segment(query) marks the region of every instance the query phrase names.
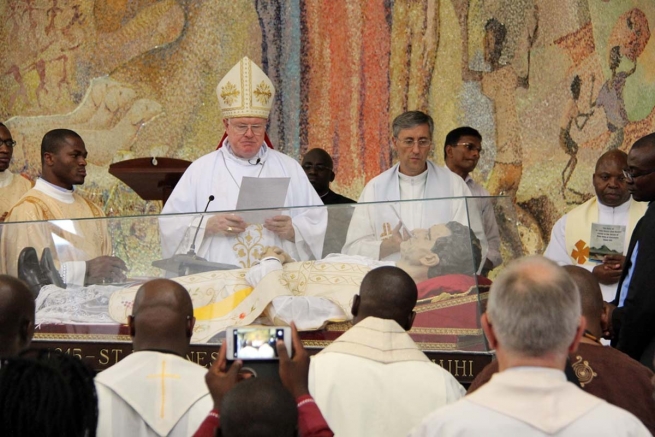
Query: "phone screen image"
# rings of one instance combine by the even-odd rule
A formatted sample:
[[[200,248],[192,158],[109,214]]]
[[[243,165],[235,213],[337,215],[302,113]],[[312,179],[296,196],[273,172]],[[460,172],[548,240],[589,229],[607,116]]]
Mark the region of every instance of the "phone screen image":
[[[241,328],[233,330],[233,346],[234,344],[233,357],[236,359],[276,359],[278,356],[276,346],[276,340],[284,340],[284,330],[279,328]]]

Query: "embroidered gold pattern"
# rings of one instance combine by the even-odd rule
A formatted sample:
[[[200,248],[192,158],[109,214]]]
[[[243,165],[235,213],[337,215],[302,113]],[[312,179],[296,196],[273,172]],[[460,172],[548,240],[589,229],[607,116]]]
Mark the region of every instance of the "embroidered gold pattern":
[[[228,81],[221,89],[221,97],[227,105],[231,105],[235,102],[237,97],[240,95],[240,91],[238,91],[235,85]]]
[[[576,358],[576,362],[572,364],[575,374],[580,381],[581,387],[585,387],[585,385],[590,383],[597,374],[593,370],[587,361],[583,361],[582,357],[578,355]]]
[[[272,93],[269,85],[267,85],[263,80],[256,88],[253,93],[257,101],[263,105],[267,105],[272,95]]]
[[[245,232],[236,237],[237,243],[233,245],[233,250],[237,257],[242,259],[237,262],[244,268],[248,268],[252,266],[256,260],[258,260],[265,246],[261,243],[263,240],[263,225],[254,225],[247,228]]]

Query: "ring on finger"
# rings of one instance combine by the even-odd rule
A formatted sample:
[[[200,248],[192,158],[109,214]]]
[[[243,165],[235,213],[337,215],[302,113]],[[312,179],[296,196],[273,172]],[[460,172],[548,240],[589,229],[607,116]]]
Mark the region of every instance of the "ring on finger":
[[[232,227],[230,226],[228,226],[227,229],[228,232],[232,232]]]

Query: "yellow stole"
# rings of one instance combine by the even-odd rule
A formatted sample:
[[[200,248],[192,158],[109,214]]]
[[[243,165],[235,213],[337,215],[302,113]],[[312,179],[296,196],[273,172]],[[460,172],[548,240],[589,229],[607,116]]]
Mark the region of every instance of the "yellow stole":
[[[591,234],[591,224],[598,221],[599,214],[598,201],[596,195],[593,198],[569,212],[566,222],[565,237],[565,244],[567,252],[573,264],[594,266],[598,264],[589,261],[589,246]],[[637,202],[630,199],[629,217],[625,235],[626,241],[630,241],[631,235],[638,220],[644,215],[647,208],[647,203],[643,202]]]

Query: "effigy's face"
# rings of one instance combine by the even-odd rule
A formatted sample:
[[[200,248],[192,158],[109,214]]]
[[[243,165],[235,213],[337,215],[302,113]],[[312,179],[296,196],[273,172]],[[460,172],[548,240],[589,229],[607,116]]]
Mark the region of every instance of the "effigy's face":
[[[412,237],[402,242],[400,246],[400,251],[401,259],[397,262],[397,266],[405,271],[417,282],[427,279],[428,268],[439,263],[439,256],[432,251],[435,241],[440,238],[446,237],[450,235],[450,231],[445,225],[442,224],[433,226],[429,229],[414,229],[412,232]]]

